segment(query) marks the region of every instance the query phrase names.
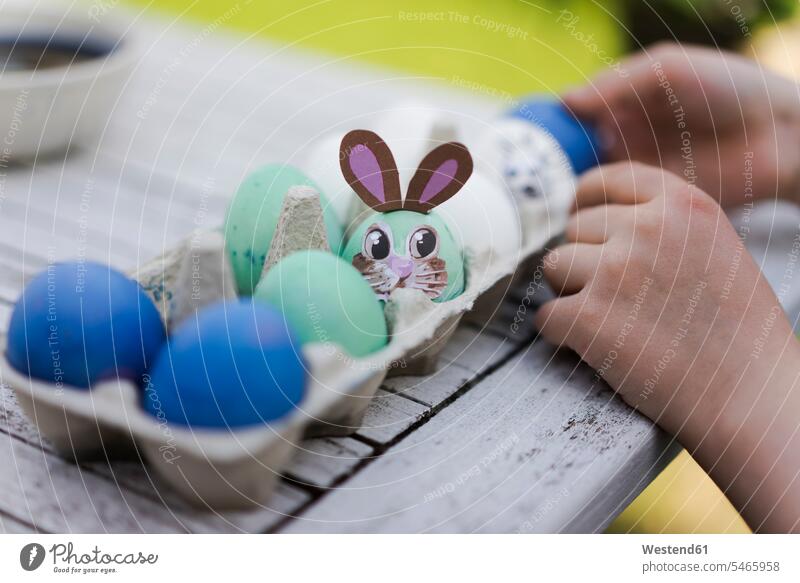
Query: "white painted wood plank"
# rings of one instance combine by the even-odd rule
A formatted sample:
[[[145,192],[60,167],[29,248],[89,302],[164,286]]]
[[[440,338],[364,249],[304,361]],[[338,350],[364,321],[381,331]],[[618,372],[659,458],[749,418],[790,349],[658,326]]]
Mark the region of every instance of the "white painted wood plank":
[[[25,270],[20,266],[14,266],[10,265],[4,261],[0,259],[0,300],[10,303],[16,301],[23,286],[30,276],[30,270]],[[0,318],[0,330],[5,330],[7,326],[7,316]]]
[[[458,327],[440,354],[441,366],[452,364],[460,366],[473,373],[480,373],[506,357],[516,348],[517,344],[507,338],[498,336],[492,332],[468,325],[463,325]]]
[[[53,169],[38,167],[31,172],[16,171],[9,183],[20,194],[19,199],[7,201],[3,210],[4,220],[15,221],[30,227],[29,233],[38,232],[46,236],[54,234],[62,239],[73,240],[68,251],[83,254],[108,252],[112,247],[121,257],[139,256],[150,257],[161,251],[164,245],[178,239],[194,227],[191,212],[170,213],[169,203],[153,198],[149,199],[143,194],[130,192],[88,175],[79,180],[72,174],[61,176]]]
[[[467,383],[474,382],[479,375],[505,361],[519,345],[512,341],[471,325],[462,325],[457,328],[440,354],[436,370],[427,376],[400,376],[387,379],[384,383],[385,389],[416,401],[430,407],[438,406]]]
[[[24,534],[36,532],[34,528],[26,524],[24,524],[11,517],[0,514],[0,534]]]
[[[72,223],[78,222],[93,230],[97,229],[114,234],[120,226],[137,233],[148,232],[147,225],[157,226],[167,219],[185,233],[193,228],[195,215],[200,211],[201,195],[194,190],[195,205],[189,206],[188,201],[174,194],[182,194],[182,190],[173,188],[170,196],[159,196],[158,192],[142,190],[128,184],[130,173],[115,174],[113,165],[105,165],[92,169],[82,163],[90,160],[78,159],[70,164],[68,173],[54,167],[37,167],[34,173],[36,195],[30,197],[30,205],[40,210],[51,210],[54,223],[65,221]],[[224,206],[216,199],[206,195],[203,200],[205,211],[220,215]],[[138,244],[138,239],[128,239]],[[146,245],[152,242],[143,240]]]
[[[284,472],[292,477],[292,482],[297,482],[301,484],[324,488],[331,486],[335,481],[348,474],[365,458],[369,458],[373,451],[372,447],[355,439],[346,438],[317,438],[303,441],[298,447],[298,451]]]
[[[118,266],[124,266],[131,254],[131,248],[123,243],[113,241],[112,236],[99,233],[95,233],[83,243],[78,238],[79,233],[77,225],[58,225],[54,231],[47,216],[33,209],[28,212],[21,212],[17,209],[6,208],[3,212],[2,221],[0,225],[0,243],[18,248],[21,254],[29,254],[42,258],[52,257],[56,261],[82,256],[89,260],[105,261]]]
[[[133,492],[113,487],[103,478],[37,448],[4,434],[0,434],[0,465],[6,469],[0,473],[0,505],[6,513],[20,521],[31,524],[38,529],[56,532],[183,532],[187,529],[173,516],[159,508],[150,500]]]
[[[456,364],[443,364],[434,372],[427,376],[402,376],[389,378],[384,381],[383,388],[399,395],[416,401],[424,405],[427,410],[439,404],[476,376],[476,374],[463,367]]]
[[[264,532],[294,512],[309,500],[309,494],[283,482],[279,484],[274,496],[261,508],[244,511],[231,511],[217,512],[209,508],[205,509],[188,505],[179,495],[148,467],[137,461],[116,460],[109,464],[103,461],[85,462],[76,467],[79,475],[90,475],[99,479],[93,482],[92,499],[102,505],[106,499],[116,500],[120,492],[130,492],[142,496],[140,512],[172,516],[183,529],[194,532]],[[58,464],[61,460],[55,461],[58,457],[50,443],[42,436],[20,409],[10,388],[0,385],[0,440],[19,440],[18,449],[27,444],[38,456],[54,458],[53,463]],[[126,532],[130,524],[125,523],[118,532]],[[108,524],[109,531],[115,531],[113,525]],[[150,506],[146,507],[146,500],[150,500]]]
[[[0,333],[4,333],[7,328],[8,322],[10,318],[13,309],[11,305],[6,303],[0,302]]]
[[[374,442],[384,444],[389,442],[401,433],[423,418],[429,409],[428,407],[392,393],[379,389],[366,411],[362,427],[356,434]]]
[[[118,488],[138,493],[154,501],[155,506],[162,512],[174,515],[189,531],[197,533],[217,533],[221,532],[242,533],[264,533],[286,518],[291,516],[311,498],[310,494],[285,482],[280,482],[272,496],[264,505],[250,510],[222,511],[207,507],[189,505],[167,484],[147,466],[135,461],[114,461],[110,464],[100,461],[80,465],[106,478]]]
[[[664,434],[617,399],[606,388],[593,382],[593,373],[574,357],[538,342],[456,400],[331,493],[321,498],[299,519],[286,527],[286,531],[403,532],[543,532],[601,530],[621,509],[620,504],[635,495],[678,451]]]
[[[403,376],[387,379],[384,383],[384,391],[379,391],[379,398],[371,404],[365,416],[364,426],[357,434],[382,445],[389,442],[421,420],[432,407],[439,405],[467,382],[471,381],[488,367],[496,365],[508,356],[515,345],[509,341],[468,326],[460,326],[442,352],[438,370],[431,375],[420,377]],[[302,447],[310,449],[300,453],[287,471],[302,483],[326,487],[348,473],[364,459],[372,455],[372,447],[351,439],[326,439],[303,443]],[[387,393],[395,393],[406,400],[397,398]]]

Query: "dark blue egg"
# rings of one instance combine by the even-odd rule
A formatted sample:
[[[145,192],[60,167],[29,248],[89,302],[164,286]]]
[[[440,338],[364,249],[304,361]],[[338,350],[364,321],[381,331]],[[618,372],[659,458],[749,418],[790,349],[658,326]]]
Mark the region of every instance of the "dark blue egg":
[[[150,384],[144,389],[144,408],[160,420],[200,428],[242,427],[276,420],[290,412],[303,398],[306,382],[306,367],[298,345],[287,328],[283,316],[273,308],[246,300],[234,302],[220,302],[204,309],[181,324],[161,351],[151,372]]]
[[[539,126],[548,132],[559,144],[570,162],[574,172],[579,174],[602,163],[604,158],[596,126],[590,122],[578,120],[561,102],[544,95],[532,95],[524,99],[508,113],[513,117],[521,119]]]
[[[34,378],[52,382],[58,387],[65,385],[81,388],[91,388],[96,382],[117,377],[141,383],[147,367],[151,365],[165,339],[164,327],[156,307],[136,282],[108,266],[89,262],[54,263],[30,281],[14,308],[9,326],[7,357],[12,366]]]

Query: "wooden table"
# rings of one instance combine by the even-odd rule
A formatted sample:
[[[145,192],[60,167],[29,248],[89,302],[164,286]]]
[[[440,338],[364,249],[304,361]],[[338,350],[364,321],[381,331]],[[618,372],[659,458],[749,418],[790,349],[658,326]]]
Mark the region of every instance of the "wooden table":
[[[385,532],[570,532],[600,531],[652,480],[680,449],[668,437],[617,399],[578,359],[533,338],[532,332],[512,334],[508,324],[521,301],[511,293],[499,318],[488,327],[462,324],[447,347],[436,373],[428,377],[395,377],[387,381],[370,407],[362,429],[351,437],[305,440],[269,505],[252,511],[218,513],[189,506],[138,461],[77,463],[59,458],[21,413],[9,388],[0,388],[0,532],[96,532]],[[10,309],[27,279],[53,260],[80,257],[107,262],[124,269],[134,268],[198,227],[220,224],[229,195],[249,170],[267,161],[294,161],[311,140],[342,120],[372,115],[404,97],[422,99],[489,119],[502,105],[452,86],[454,80],[422,78],[367,68],[350,62],[223,34],[217,21],[203,29],[152,20],[138,23],[147,37],[147,53],[131,79],[98,147],[0,171],[0,322],[5,330]]]

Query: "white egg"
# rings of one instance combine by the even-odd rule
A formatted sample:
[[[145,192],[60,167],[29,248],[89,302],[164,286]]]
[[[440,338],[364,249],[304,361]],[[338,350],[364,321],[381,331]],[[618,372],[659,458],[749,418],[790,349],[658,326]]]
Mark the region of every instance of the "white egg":
[[[491,249],[500,257],[511,257],[518,261],[521,245],[521,223],[515,204],[502,184],[480,172],[474,172],[460,191],[440,206],[436,210],[445,220],[457,242],[466,250],[474,254],[479,254]]]
[[[390,146],[398,169],[402,191],[404,194],[418,166],[426,154],[437,146],[450,141],[457,140],[457,132],[455,124],[447,112],[432,105],[414,101],[404,101],[394,105],[391,109],[378,117],[374,130]]]
[[[364,128],[374,130],[389,145],[398,168],[402,190],[404,194],[418,165],[427,153],[438,145],[457,138],[454,123],[445,119],[446,114],[435,107],[414,101],[402,101],[387,111],[379,114],[374,124],[365,124]],[[308,176],[316,182],[328,199],[340,223],[348,226],[361,207],[359,200],[342,175],[340,165],[339,152],[341,141],[347,131],[336,131],[324,135],[313,143],[302,158],[300,166]]]

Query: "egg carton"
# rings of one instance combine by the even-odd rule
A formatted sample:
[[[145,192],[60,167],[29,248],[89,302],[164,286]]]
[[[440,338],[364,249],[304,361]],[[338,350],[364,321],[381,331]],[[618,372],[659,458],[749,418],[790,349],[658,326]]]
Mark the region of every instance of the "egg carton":
[[[17,372],[3,357],[3,378],[15,391],[21,407],[63,456],[112,458],[138,452],[154,470],[191,502],[219,509],[245,508],[265,503],[303,437],[350,434],[360,427],[365,410],[388,373],[419,374],[431,371],[442,348],[464,314],[471,310],[479,298],[501,294],[517,267],[563,228],[564,215],[553,216],[542,200],[520,213],[525,241],[517,257],[498,257],[490,250],[466,253],[468,279],[464,293],[450,301],[435,304],[419,290],[396,289],[385,309],[391,340],[379,351],[362,358],[351,358],[335,345],[321,342],[304,345],[302,351],[310,372],[305,398],[283,419],[244,429],[212,430],[181,426],[144,410],[141,403],[149,393],[131,382],[116,380],[97,384],[91,391],[48,383]],[[209,302],[235,298],[235,284],[220,230],[198,231],[133,274],[153,300],[169,330]],[[307,188],[291,188],[285,199],[265,270],[290,253],[307,247],[327,248],[327,241],[311,236],[322,217],[319,194]]]

